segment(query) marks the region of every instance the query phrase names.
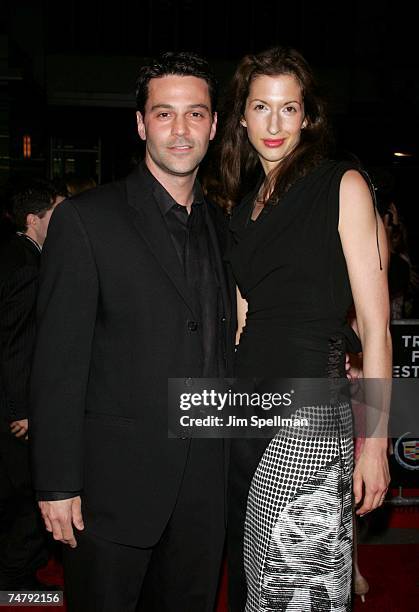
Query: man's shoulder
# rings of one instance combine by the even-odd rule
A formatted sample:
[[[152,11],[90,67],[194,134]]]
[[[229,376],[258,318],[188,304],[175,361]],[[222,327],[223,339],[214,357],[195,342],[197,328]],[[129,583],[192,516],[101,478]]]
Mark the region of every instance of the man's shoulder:
[[[125,177],[116,181],[107,183],[73,197],[66,201],[66,206],[73,206],[81,217],[103,213],[122,212],[128,206],[133,193],[138,193],[145,194],[151,191],[150,183],[146,180],[141,165],[133,170]]]
[[[26,266],[37,267],[39,260],[39,255],[31,249],[30,245],[25,244],[26,240],[23,236],[19,236],[12,234],[3,242],[0,248],[0,282],[2,282],[10,276],[14,272]]]
[[[62,202],[55,210],[50,223],[49,234],[51,229],[59,226],[64,227],[69,222],[74,222],[91,227],[102,225],[101,221],[108,225],[113,223],[115,216],[120,217],[127,207],[126,183],[125,179],[105,184],[67,199]]]
[[[126,199],[126,182],[124,179],[101,185],[95,188],[75,196],[66,201],[66,205],[74,207],[81,215],[86,211],[91,211],[102,210],[105,208],[110,208],[121,205]]]

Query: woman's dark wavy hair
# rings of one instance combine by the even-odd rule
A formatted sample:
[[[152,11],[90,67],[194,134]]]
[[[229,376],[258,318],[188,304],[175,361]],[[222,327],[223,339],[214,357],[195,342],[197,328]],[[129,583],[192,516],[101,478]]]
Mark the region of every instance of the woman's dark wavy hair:
[[[311,69],[301,54],[294,49],[278,46],[255,55],[247,55],[241,61],[232,79],[229,94],[226,99],[227,109],[224,116],[224,129],[219,145],[219,160],[221,175],[220,190],[215,199],[229,211],[243,196],[242,187],[250,173],[255,171],[259,163],[258,155],[248,140],[247,131],[240,125],[252,80],[259,76],[294,75],[301,87],[307,125],[301,132],[300,142],[292,152],[266,176],[261,196],[265,202],[269,198],[270,203],[276,204],[297,179],[303,176],[327,155],[329,143],[329,133],[324,104],[317,92],[317,85]]]

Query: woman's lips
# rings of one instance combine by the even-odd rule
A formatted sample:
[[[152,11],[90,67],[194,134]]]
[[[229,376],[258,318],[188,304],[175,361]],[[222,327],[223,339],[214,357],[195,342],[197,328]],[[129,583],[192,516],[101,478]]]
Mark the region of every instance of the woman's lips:
[[[279,147],[283,144],[284,140],[285,139],[264,139],[263,141],[265,146],[270,148],[274,148]]]

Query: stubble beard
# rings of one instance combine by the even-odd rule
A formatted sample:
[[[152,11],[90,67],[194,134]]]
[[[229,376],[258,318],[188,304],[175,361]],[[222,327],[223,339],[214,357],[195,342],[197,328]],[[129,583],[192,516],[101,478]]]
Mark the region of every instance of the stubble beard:
[[[198,168],[206,153],[206,149],[198,156],[194,155],[191,159],[187,160],[185,159],[182,166],[182,161],[180,160],[176,164],[176,160],[172,159],[169,154],[158,154],[152,149],[148,149],[148,155],[157,167],[164,172],[173,176],[182,177],[188,176],[194,173]]]

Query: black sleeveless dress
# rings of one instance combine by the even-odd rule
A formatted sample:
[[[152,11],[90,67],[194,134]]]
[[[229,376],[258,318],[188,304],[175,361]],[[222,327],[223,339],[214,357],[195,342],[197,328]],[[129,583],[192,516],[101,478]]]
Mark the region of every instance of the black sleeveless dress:
[[[320,423],[327,435],[307,435],[301,437],[286,427],[281,428],[272,440],[232,440],[229,486],[229,563],[231,612],[299,611],[320,610],[347,611],[350,605],[352,554],[352,421],[349,403],[342,403],[337,406],[304,406],[296,416],[306,416],[316,427]],[[316,378],[345,376],[345,351],[361,351],[358,339],[345,321],[352,299],[348,274],[338,232],[340,182],[345,171],[356,168],[351,164],[326,160],[304,177],[297,181],[277,205],[267,207],[253,223],[251,215],[256,192],[250,194],[234,212],[231,223],[234,244],[227,255],[237,284],[248,305],[246,324],[236,354],[236,376],[240,378]],[[244,560],[245,585],[239,575]]]

